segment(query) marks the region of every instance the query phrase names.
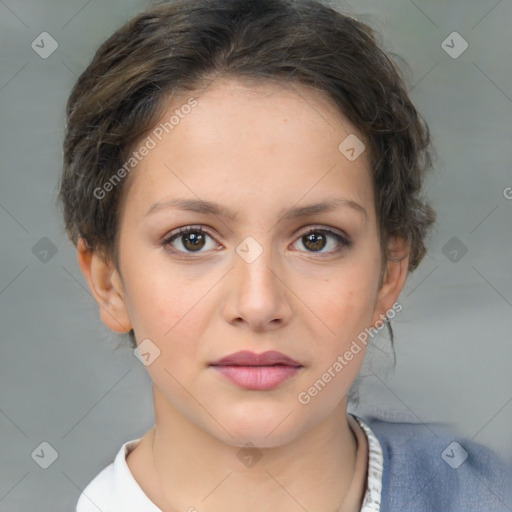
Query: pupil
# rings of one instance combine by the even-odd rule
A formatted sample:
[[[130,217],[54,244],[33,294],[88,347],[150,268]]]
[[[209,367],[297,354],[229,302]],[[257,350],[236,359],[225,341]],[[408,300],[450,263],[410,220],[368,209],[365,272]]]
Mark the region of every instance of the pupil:
[[[202,248],[204,244],[201,244],[201,242],[204,242],[204,235],[200,234],[189,233],[184,236],[185,240],[184,246],[188,248],[186,249],[191,249],[189,248],[195,249]],[[193,244],[190,246],[192,247],[187,247],[187,243]]]
[[[312,241],[313,249],[316,249],[314,250],[323,249],[325,246],[325,238],[323,234],[318,234],[312,233],[308,235],[306,235],[306,239],[307,243],[305,244],[307,248],[308,247],[308,243]]]

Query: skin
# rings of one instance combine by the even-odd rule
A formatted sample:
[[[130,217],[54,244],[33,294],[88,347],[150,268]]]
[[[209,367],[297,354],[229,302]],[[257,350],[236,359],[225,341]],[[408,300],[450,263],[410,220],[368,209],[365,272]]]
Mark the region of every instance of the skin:
[[[369,328],[395,303],[406,281],[409,255],[406,241],[395,237],[388,242],[394,258],[387,263],[383,281],[379,289],[381,259],[372,184],[366,152],[351,162],[337,149],[342,140],[358,132],[321,93],[301,86],[281,86],[271,83],[247,85],[232,79],[222,79],[193,95],[199,103],[140,163],[128,178],[120,224],[119,269],[80,242],[77,259],[98,304],[104,324],[118,333],[134,329],[138,343],[148,337],[161,353],[147,368],[153,382],[155,424],[127,459],[130,470],[146,494],[163,510],[183,510],[248,512],[266,510],[321,512],[339,510],[343,497],[349,492],[343,510],[359,510],[366,485],[366,466],[353,477],[357,442],[347,417],[347,393],[363,363],[365,347],[305,406],[296,397],[319,379],[365,328]],[[281,351],[304,365],[300,372],[271,391],[252,391],[235,386],[208,365],[219,358],[243,349],[259,353],[269,350]],[[151,204],[166,198],[187,198],[213,201],[240,213],[238,219],[168,208],[144,217]],[[294,219],[280,219],[286,210],[321,201],[334,196],[356,200],[366,211],[366,217],[347,207]],[[178,252],[173,254],[160,245],[177,227],[202,226],[209,232],[197,253],[182,235],[166,246]],[[329,229],[349,237],[353,245],[337,249],[337,240],[330,235],[317,248],[302,237],[309,228]],[[251,264],[238,255],[235,249],[250,235],[264,250]],[[253,467],[246,467],[236,455],[249,442],[263,455]],[[171,101],[165,120],[193,94]],[[367,445],[358,445],[367,460]]]

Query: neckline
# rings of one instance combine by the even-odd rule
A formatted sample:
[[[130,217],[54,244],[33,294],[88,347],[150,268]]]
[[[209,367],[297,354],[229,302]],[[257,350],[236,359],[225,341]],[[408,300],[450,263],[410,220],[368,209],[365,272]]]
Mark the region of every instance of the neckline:
[[[364,487],[363,502],[359,512],[379,512],[380,508],[382,488],[383,458],[382,448],[376,436],[367,424],[357,416],[352,413],[346,413],[353,418],[348,419],[350,428],[356,438],[359,448],[361,441],[367,443],[367,467]],[[128,454],[142,441],[142,436],[125,442],[122,446],[113,464],[114,474],[118,483],[117,487],[124,495],[128,481],[130,489],[129,495],[135,494],[137,498],[137,505],[141,506],[143,501],[146,507],[152,506],[151,512],[163,512],[156,505],[145,493],[131,472],[126,460]],[[356,454],[356,472],[357,464],[365,463],[364,456],[358,448]],[[355,421],[362,429],[354,428],[350,421]]]

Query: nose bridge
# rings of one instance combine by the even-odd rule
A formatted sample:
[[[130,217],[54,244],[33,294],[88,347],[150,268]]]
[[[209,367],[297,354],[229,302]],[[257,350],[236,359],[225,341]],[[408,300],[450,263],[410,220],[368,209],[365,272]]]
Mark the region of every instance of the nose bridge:
[[[265,287],[272,285],[275,278],[275,272],[274,268],[276,261],[276,255],[271,243],[271,239],[268,233],[264,234],[261,233],[255,236],[247,236],[236,248],[236,266],[242,279],[242,283],[249,286],[262,285]],[[270,287],[274,290],[273,286]]]
[[[230,320],[237,319],[243,319],[254,328],[261,328],[276,319],[287,322],[292,309],[287,301],[287,295],[282,282],[284,278],[278,278],[281,266],[279,262],[279,256],[273,248],[270,234],[262,232],[254,236],[247,236],[235,249],[234,270],[228,286],[232,287],[229,292],[231,305],[228,309]]]

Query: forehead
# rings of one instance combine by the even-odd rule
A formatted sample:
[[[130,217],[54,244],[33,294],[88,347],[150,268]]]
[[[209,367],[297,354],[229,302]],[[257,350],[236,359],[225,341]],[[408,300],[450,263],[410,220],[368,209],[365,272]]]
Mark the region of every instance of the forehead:
[[[257,83],[230,79],[216,80],[205,88],[172,98],[158,123],[148,134],[154,147],[144,156],[131,174],[125,192],[127,202],[140,204],[144,214],[155,201],[167,196],[201,199],[213,199],[243,206],[256,202],[257,197],[269,206],[274,192],[280,192],[282,199],[298,201],[307,194],[309,198],[340,187],[352,195],[350,199],[366,201],[372,193],[367,151],[363,151],[356,160],[350,161],[340,149],[340,144],[349,137],[356,137],[362,142],[362,135],[338,110],[335,104],[323,93],[308,87],[266,81]],[[144,137],[139,147],[149,140]]]

